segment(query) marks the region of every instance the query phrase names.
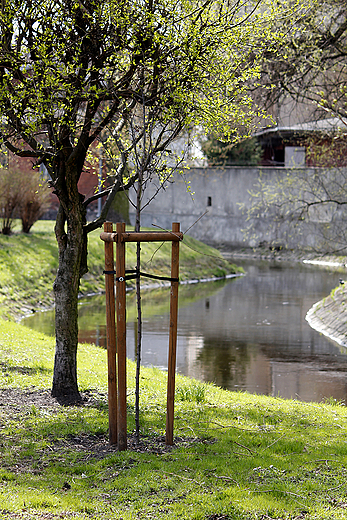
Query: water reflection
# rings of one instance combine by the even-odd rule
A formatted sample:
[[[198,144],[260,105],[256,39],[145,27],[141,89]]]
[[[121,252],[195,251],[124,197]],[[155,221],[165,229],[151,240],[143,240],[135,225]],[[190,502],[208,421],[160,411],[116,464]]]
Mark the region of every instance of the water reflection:
[[[213,381],[218,385],[232,390],[241,389],[256,393],[294,397],[307,401],[318,401],[331,396],[337,399],[347,400],[347,358],[345,350],[310,328],[305,321],[305,315],[312,304],[328,294],[338,284],[339,274],[311,267],[297,265],[289,266],[265,263],[245,263],[247,276],[224,282],[180,287],[180,297],[177,368],[178,372],[207,381]],[[169,290],[143,293],[144,333],[142,364],[155,365],[165,369],[167,365]],[[92,341],[101,346],[105,346],[105,316],[104,297],[97,297],[92,300],[82,300],[80,307],[80,341]],[[135,353],[135,314],[134,295],[130,293],[127,297],[128,316],[127,333],[128,356],[134,358]],[[33,316],[36,323],[27,321],[27,325],[52,333],[52,315],[43,313]]]

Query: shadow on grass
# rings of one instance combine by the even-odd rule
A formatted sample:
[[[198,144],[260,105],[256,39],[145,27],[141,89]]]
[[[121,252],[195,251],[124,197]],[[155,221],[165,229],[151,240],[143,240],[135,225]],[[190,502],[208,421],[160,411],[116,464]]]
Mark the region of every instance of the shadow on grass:
[[[6,373],[15,372],[19,374],[27,375],[48,374],[52,372],[52,370],[48,368],[40,367],[35,367],[17,366],[13,366],[8,363],[4,362],[0,362],[0,367],[2,371]]]

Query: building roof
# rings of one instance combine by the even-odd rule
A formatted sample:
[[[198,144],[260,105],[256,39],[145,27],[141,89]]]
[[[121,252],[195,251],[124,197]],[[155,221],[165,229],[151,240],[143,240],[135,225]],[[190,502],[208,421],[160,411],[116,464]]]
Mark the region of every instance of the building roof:
[[[326,133],[335,132],[339,130],[343,130],[347,131],[347,120],[340,118],[329,118],[303,123],[297,124],[289,126],[277,126],[273,127],[265,128],[253,134],[255,138],[258,137],[276,133],[280,134],[307,133],[317,132]]]

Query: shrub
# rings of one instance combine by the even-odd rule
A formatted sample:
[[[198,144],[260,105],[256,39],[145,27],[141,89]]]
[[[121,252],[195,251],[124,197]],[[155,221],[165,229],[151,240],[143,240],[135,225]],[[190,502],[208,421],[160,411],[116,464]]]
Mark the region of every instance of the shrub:
[[[0,168],[0,216],[2,220],[1,232],[6,235],[10,235],[12,233],[13,223],[13,219],[17,217],[20,200],[20,191],[19,187],[20,183],[20,171],[16,168]]]
[[[249,138],[236,143],[220,140],[215,136],[210,135],[206,140],[202,142],[202,149],[204,154],[207,159],[210,166],[255,166],[261,163],[262,152],[261,147],[255,138]]]
[[[50,194],[49,188],[47,182],[42,180],[39,172],[35,170],[27,171],[21,169],[17,162],[9,168],[0,168],[0,217],[2,220],[1,233],[8,235],[12,233],[14,218],[20,218],[22,223],[22,231],[28,234],[32,226],[49,208]]]
[[[38,171],[33,171],[31,175],[26,175],[22,176],[22,180],[21,199],[19,209],[20,217],[22,224],[22,232],[29,233],[31,228],[36,221],[40,219],[49,208],[50,204],[50,192],[47,181],[43,181]]]

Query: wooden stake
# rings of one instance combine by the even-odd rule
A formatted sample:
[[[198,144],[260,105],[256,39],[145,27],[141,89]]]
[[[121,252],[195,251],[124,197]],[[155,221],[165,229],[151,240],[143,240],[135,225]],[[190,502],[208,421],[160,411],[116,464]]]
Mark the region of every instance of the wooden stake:
[[[166,445],[173,445],[174,406],[175,388],[176,353],[177,343],[177,330],[178,308],[178,282],[171,282],[170,307],[170,319],[169,342],[168,374],[167,389],[167,405],[166,428]],[[173,240],[172,245],[171,272],[171,278],[178,278],[179,274],[179,242]],[[173,233],[179,233],[180,229],[180,223],[172,223],[172,229]]]
[[[117,327],[117,344],[118,366],[118,450],[122,451],[127,449],[127,420],[126,397],[126,295],[125,272],[125,244],[122,240],[122,235],[125,231],[125,223],[116,223],[117,236],[116,251],[116,269],[117,273],[116,284]]]
[[[117,444],[117,386],[116,363],[116,342],[115,319],[115,303],[114,278],[114,274],[105,274],[106,307],[107,348],[108,370],[108,402],[109,424],[109,444]],[[105,271],[111,272],[114,271],[114,259],[113,242],[105,242]],[[112,233],[113,227],[112,222],[104,222],[104,231]]]

